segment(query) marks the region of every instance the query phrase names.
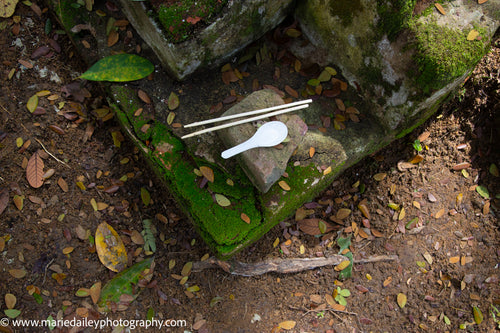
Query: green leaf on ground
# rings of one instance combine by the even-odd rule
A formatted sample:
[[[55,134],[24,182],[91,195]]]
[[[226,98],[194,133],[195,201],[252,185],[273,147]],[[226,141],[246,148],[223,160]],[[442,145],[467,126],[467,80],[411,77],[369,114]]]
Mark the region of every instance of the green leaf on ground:
[[[486,187],[482,186],[477,186],[476,189],[477,193],[479,193],[483,198],[487,199],[491,198],[490,197],[489,193]]]
[[[6,316],[12,319],[14,319],[20,315],[21,313],[21,311],[16,309],[5,309],[4,312]]]
[[[154,65],[148,60],[139,56],[131,54],[118,54],[103,58],[96,63],[84,73],[79,78],[95,81],[126,82],[141,79],[152,73],[154,69]]]
[[[147,206],[151,203],[151,199],[149,191],[146,188],[142,187],[141,188],[141,198],[144,205]]]
[[[150,268],[153,261],[153,256],[135,264],[129,268],[119,273],[104,286],[101,292],[101,296],[98,305],[104,311],[110,311],[112,303],[120,303],[120,297],[125,294],[130,296],[134,299],[137,297],[138,293],[137,283],[141,280],[147,278],[147,276],[151,274]]]
[[[483,319],[483,315],[481,311],[477,306],[473,306],[473,314],[475,323],[479,325],[480,324],[482,323]]]

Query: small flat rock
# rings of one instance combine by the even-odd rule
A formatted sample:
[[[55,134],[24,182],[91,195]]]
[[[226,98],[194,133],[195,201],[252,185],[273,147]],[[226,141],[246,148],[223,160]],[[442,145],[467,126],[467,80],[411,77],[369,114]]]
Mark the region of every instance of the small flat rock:
[[[281,148],[258,148],[252,149],[235,156],[238,162],[256,188],[264,193],[268,191],[273,184],[282,176],[286,168],[287,164],[293,153],[302,140],[307,131],[307,125],[303,122],[299,116],[292,114],[284,114],[276,117],[278,121],[281,121],[287,125],[289,141],[283,143]],[[271,90],[264,89],[255,92],[250,95],[224,113],[223,116],[246,112],[284,104],[284,102],[281,97]],[[247,123],[219,131],[218,133],[225,146],[228,148],[235,146],[249,139],[256,132],[257,128],[254,123]]]

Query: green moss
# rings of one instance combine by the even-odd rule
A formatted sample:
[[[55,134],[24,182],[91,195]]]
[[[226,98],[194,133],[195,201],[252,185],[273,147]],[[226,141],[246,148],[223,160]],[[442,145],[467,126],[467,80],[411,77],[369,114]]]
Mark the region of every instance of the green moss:
[[[341,18],[343,25],[351,25],[355,13],[357,13],[363,9],[360,0],[354,0],[350,1],[331,1],[329,6],[330,8],[330,12],[333,17],[337,16]]]
[[[215,251],[221,254],[221,247],[228,248],[233,248],[244,242],[254,241],[256,239],[248,240],[249,233],[261,227],[262,217],[258,207],[255,190],[241,169],[237,169],[234,174],[229,175],[215,164],[211,164],[203,160],[195,160],[190,156],[181,140],[172,134],[170,130],[162,123],[154,122],[149,131],[151,141],[148,147],[139,136],[141,132],[140,127],[135,124],[143,121],[132,115],[138,104],[133,90],[120,86],[112,86],[111,90],[116,100],[122,101],[122,109],[115,108],[117,116],[124,128],[133,129],[132,138],[142,149],[146,158],[180,204],[184,211],[191,216],[197,230],[207,243]],[[199,177],[193,172],[202,165],[208,166],[214,171],[215,179],[204,188],[199,188]],[[231,202],[230,207],[222,207],[215,202],[213,196],[217,193],[224,194]],[[251,222],[247,224],[241,218],[242,212],[249,217]],[[227,178],[233,179],[235,185],[231,186],[226,183]]]
[[[380,17],[378,24],[378,29],[388,36],[389,40],[393,41],[403,29],[407,28],[412,16],[413,11],[417,0],[400,0],[394,1],[378,0],[378,13]]]
[[[414,57],[419,72],[416,78],[416,83],[425,93],[429,93],[433,90],[442,88],[446,84],[450,82],[454,79],[466,73],[468,69],[473,68],[485,53],[487,46],[482,40],[467,41],[467,36],[469,31],[461,31],[457,29],[452,29],[445,26],[441,26],[434,22],[424,23],[415,22],[409,25],[415,36],[414,46],[416,53]],[[477,29],[480,34],[485,34],[483,30]]]
[[[72,38],[76,38],[77,34],[71,32],[71,28],[72,28],[79,23],[88,22],[90,21],[89,14],[88,10],[82,10],[82,5],[75,0],[50,0],[51,3],[58,19],[65,30]]]
[[[158,19],[164,28],[165,34],[168,40],[175,43],[181,42],[187,40],[194,30],[194,26],[200,21],[208,22],[219,13],[227,2],[227,0],[208,0],[204,1],[188,0],[181,1],[178,1],[171,4],[161,4],[157,10]],[[199,21],[194,21],[189,22],[192,19]]]

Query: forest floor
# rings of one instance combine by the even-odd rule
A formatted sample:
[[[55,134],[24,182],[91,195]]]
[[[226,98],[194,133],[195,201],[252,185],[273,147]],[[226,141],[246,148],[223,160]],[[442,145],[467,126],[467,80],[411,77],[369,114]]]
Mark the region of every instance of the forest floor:
[[[337,270],[330,266],[289,274],[270,273],[254,277],[235,276],[217,268],[191,272],[185,285],[177,280],[185,263],[198,261],[210,252],[175,203],[128,140],[116,146],[116,133],[121,130],[114,118],[106,116],[106,100],[96,85],[90,84],[87,90],[75,90],[72,84],[85,68],[66,35],[46,34],[47,11],[38,12],[20,3],[13,17],[0,20],[0,75],[1,79],[0,112],[0,315],[10,321],[0,321],[0,332],[41,332],[38,327],[13,327],[13,319],[92,319],[137,320],[149,318],[180,320],[161,331],[170,332],[418,332],[492,332],[500,328],[500,299],[499,164],[500,60],[500,39],[497,35],[491,51],[480,63],[458,92],[447,101],[432,118],[413,133],[395,142],[349,169],[313,201],[301,208],[299,215],[327,219],[344,207],[351,213],[343,217],[342,237],[352,236],[351,250],[355,260],[378,255],[396,255],[398,260],[355,264],[351,278],[339,282]],[[101,264],[94,245],[88,239],[104,220],[117,231],[127,250],[130,263],[144,256],[140,233],[145,218],[152,219],[156,235],[155,267],[152,281],[125,310],[101,314],[90,297],[77,297],[77,291],[109,281],[115,274]],[[315,237],[299,231],[293,217],[274,228],[255,244],[236,255],[235,260],[251,263],[271,258],[314,258],[338,253],[337,232]],[[41,187],[33,188],[26,178],[28,161],[37,150],[42,157],[47,178]],[[417,154],[414,144],[417,139],[421,140],[423,161],[409,166],[408,162]],[[345,295],[346,309],[332,307],[331,294]],[[130,329],[116,321],[102,331],[124,332]],[[58,327],[52,332],[91,332],[95,329]],[[355,207],[365,198],[369,212],[369,220]],[[28,112],[27,102],[38,93],[38,109]],[[147,189],[152,199],[148,206],[141,199],[141,188]],[[371,229],[379,230],[376,238],[366,232]],[[135,332],[147,331],[139,326]]]

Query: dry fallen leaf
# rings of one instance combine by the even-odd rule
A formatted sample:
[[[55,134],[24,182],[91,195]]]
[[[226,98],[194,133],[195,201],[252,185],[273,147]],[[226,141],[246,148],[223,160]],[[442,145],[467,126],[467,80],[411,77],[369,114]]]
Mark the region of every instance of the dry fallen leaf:
[[[278,181],[280,182],[278,183],[281,188],[286,191],[290,191],[291,189],[289,185],[283,180],[282,181]]]
[[[127,258],[127,253],[124,245],[120,237],[114,229],[110,225],[103,221],[97,228],[95,235],[95,244],[99,259],[107,268],[115,272],[120,272],[126,267],[128,259]]]
[[[31,157],[28,162],[26,170],[26,176],[29,183],[32,187],[37,188],[41,187],[43,184],[43,173],[44,163],[37,150]]]
[[[202,174],[208,181],[213,183],[214,181],[214,174],[213,170],[209,167],[205,166],[201,166],[199,169]]]
[[[441,218],[444,214],[445,213],[445,209],[444,208],[440,209],[435,215],[436,220],[437,219]]]
[[[441,4],[437,3],[435,3],[435,6],[438,11],[443,15],[446,15],[446,12]]]
[[[294,328],[296,324],[296,322],[292,320],[287,320],[289,321],[284,321],[280,323],[279,322],[279,327],[286,330],[290,330]]]
[[[455,257],[451,257],[449,260],[450,263],[453,264],[458,263],[460,260],[460,256],[453,256]]]
[[[338,271],[342,271],[343,270],[349,266],[351,262],[349,260],[345,260],[343,261],[336,266],[335,265],[334,270]]]
[[[473,29],[468,33],[467,38],[468,41],[472,41],[474,40],[479,36],[479,32],[477,30]]]
[[[249,217],[245,213],[241,213],[240,217],[245,223],[250,224],[251,221]]]
[[[16,300],[16,296],[10,293],[6,293],[8,294],[5,294],[5,302],[6,306],[8,309],[12,309],[15,307],[17,299]]]
[[[400,292],[397,296],[397,302],[400,308],[404,308],[406,304],[407,300],[407,296],[405,294],[401,293]]]

